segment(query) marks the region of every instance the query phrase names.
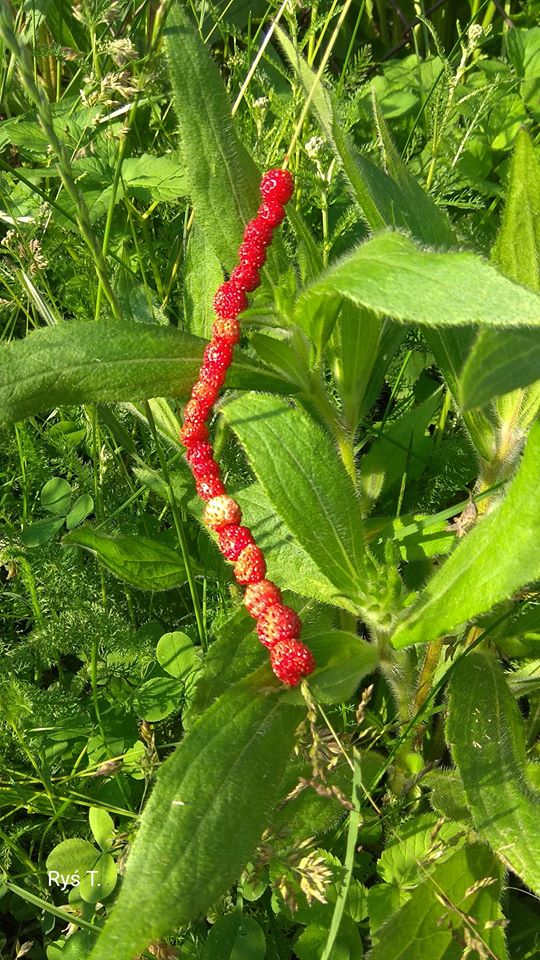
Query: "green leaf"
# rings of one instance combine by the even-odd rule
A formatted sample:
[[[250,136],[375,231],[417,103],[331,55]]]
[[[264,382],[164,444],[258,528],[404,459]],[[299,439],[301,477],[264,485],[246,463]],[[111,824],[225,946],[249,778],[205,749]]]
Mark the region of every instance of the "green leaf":
[[[104,325],[97,323],[72,321],[37,330],[24,339],[0,346],[0,420],[16,421],[55,406],[81,403],[133,401],[160,396],[187,397],[197,376],[206,342],[194,336],[174,329],[145,324],[120,322]],[[227,385],[244,389],[249,387],[289,393],[295,389],[254,361],[239,357],[229,371]]]
[[[81,878],[81,882],[78,891],[82,900],[90,904],[95,904],[104,900],[114,891],[117,880],[117,868],[114,860],[109,853],[102,853],[91,871]]]
[[[534,495],[540,475],[540,422],[531,430],[521,464],[503,500],[466,535],[448,559],[439,569],[395,632],[392,642],[397,647],[429,641],[445,635],[458,633],[467,622],[488,611],[496,604],[506,599],[522,587],[540,577],[540,540],[533,534],[540,526],[540,498]]]
[[[470,350],[461,375],[459,387],[459,403],[465,411],[485,405],[493,398],[530,385],[539,379],[540,363],[540,330],[505,331],[504,335],[489,331],[482,332]]]
[[[295,956],[302,960],[321,960],[328,935],[328,931],[322,926],[312,923],[306,927],[295,942],[294,947]],[[350,960],[351,956],[347,943],[338,935],[336,941],[327,960]],[[362,957],[362,951],[357,956]]]
[[[357,605],[341,595],[296,540],[280,517],[276,515],[276,511],[259,483],[253,483],[240,491],[236,491],[234,495],[241,507],[242,513],[256,540],[263,550],[267,563],[267,570],[269,578],[303,597],[312,598],[319,602],[344,607],[354,613],[357,609]]]
[[[60,881],[57,877],[50,878],[51,873],[58,873],[60,878],[70,878],[63,881],[71,886],[71,878],[78,873],[78,879],[82,880],[89,870],[93,870],[100,856],[100,851],[89,842],[82,839],[74,838],[66,840],[55,846],[47,858],[46,864],[49,875],[49,883],[56,884]]]
[[[426,468],[433,448],[433,438],[427,433],[427,429],[432,420],[441,401],[441,393],[437,391],[416,407],[406,413],[399,419],[385,425],[383,432],[374,440],[367,454],[362,458],[360,485],[362,491],[368,500],[373,502],[384,492],[401,481],[406,471],[408,481],[418,478]]]
[[[180,709],[183,691],[183,685],[176,679],[164,677],[154,677],[143,684],[135,693],[132,700],[133,707],[138,716],[147,721],[154,722],[161,720]]]
[[[363,678],[376,670],[379,659],[377,648],[356,635],[339,629],[312,635],[306,641],[313,653],[318,667],[310,677],[310,688],[316,700],[325,703],[340,703],[351,698]],[[292,691],[286,698],[294,702],[301,702],[298,691]]]
[[[115,833],[115,827],[111,816],[106,810],[100,807],[91,807],[89,811],[89,821],[91,830],[95,840],[98,844],[102,851],[107,852],[111,847],[114,841]]]
[[[457,851],[452,857],[436,867],[423,883],[419,884],[405,904],[391,915],[377,930],[377,939],[370,955],[371,960],[461,960],[463,956],[464,933],[472,929],[489,951],[486,955],[502,960],[507,957],[502,928],[486,928],[486,924],[500,919],[499,898],[501,888],[502,872],[493,855],[485,845],[473,844]],[[473,886],[488,877],[493,878],[493,883],[475,890]]]
[[[129,960],[149,943],[174,932],[178,928],[203,914],[235,881],[250,858],[280,795],[281,781],[294,744],[296,729],[305,711],[283,705],[281,691],[266,684],[264,690],[257,690],[255,676],[231,688],[204,713],[172,756],[162,766],[129,859],[119,898],[90,960]]]
[[[84,494],[77,498],[77,499],[67,515],[66,520],[66,526],[68,530],[72,530],[86,519],[94,511],[94,502],[92,497],[88,494]]]
[[[190,231],[186,251],[184,282],[183,290],[186,325],[190,332],[199,336],[210,339],[215,315],[213,307],[213,299],[217,289],[223,281],[223,273],[219,261],[204,231],[196,221]]]
[[[438,819],[435,814],[429,813],[411,819],[399,825],[396,837],[391,836],[389,841],[378,862],[377,871],[381,878],[402,890],[416,887],[425,876],[434,862],[440,862],[441,856],[448,858],[452,853],[451,840],[464,834],[461,825],[449,823],[438,825]]]
[[[279,399],[257,394],[250,394],[231,402],[223,408],[225,419],[244,447],[254,471],[266,495],[302,547],[328,579],[342,592],[350,596],[358,596],[363,588],[368,561],[363,536],[360,514],[352,483],[337,456],[331,440],[302,409],[293,407]]]
[[[69,510],[72,492],[69,484],[65,479],[58,477],[52,477],[43,487],[41,491],[40,498],[42,508],[48,512],[64,517],[68,514]]]
[[[55,535],[64,525],[64,516],[58,518],[42,519],[26,526],[21,533],[21,541],[23,545],[30,548],[39,546],[44,543],[52,539]]]
[[[234,266],[245,223],[255,215],[259,202],[259,173],[235,129],[223,82],[216,64],[203,43],[182,4],[176,3],[170,6],[163,33],[172,89],[172,100],[178,124],[189,189],[196,215],[222,264],[229,270]]]
[[[80,547],[92,553],[115,576],[139,589],[159,591],[173,588],[186,582],[186,572],[182,558],[174,550],[154,539],[135,535],[129,535],[114,537],[100,533],[87,525],[65,535],[63,545]]]
[[[389,232],[381,234],[366,242],[331,268],[318,280],[303,291],[298,301],[300,309],[304,300],[341,296],[382,316],[387,315],[398,321],[416,323],[430,327],[475,324],[495,327],[540,326],[540,297],[504,277],[490,264],[473,254],[466,252],[436,253],[423,250],[404,235]]]
[[[262,928],[254,918],[241,913],[234,912],[219,918],[210,931],[205,946],[205,960],[263,960],[266,952],[266,940]]]
[[[352,434],[363,415],[369,410],[378,395],[390,362],[404,337],[404,328],[386,319],[382,319],[348,301],[342,304],[341,314],[335,326],[331,346],[333,361],[333,371],[342,401],[344,418]]]
[[[508,192],[501,228],[492,256],[506,276],[536,291],[540,291],[540,168],[533,145],[527,132],[522,128],[517,137],[510,172]],[[518,388],[526,387],[540,378],[540,332],[534,330],[501,334],[495,331],[484,331],[480,333],[464,366],[460,384],[461,404],[467,409],[486,404],[492,399]]]
[[[447,738],[462,779],[475,828],[490,844],[503,863],[515,872],[536,894],[540,894],[540,835],[538,831],[540,812],[540,795],[528,784],[525,776],[526,750],[525,726],[513,696],[508,687],[502,670],[496,660],[486,649],[470,651],[458,660],[452,672],[449,688]]]
[[[197,666],[201,664],[192,640],[188,635],[180,631],[170,633],[164,634],[159,640],[156,650],[156,658],[165,671],[175,678],[182,679],[191,672]]]

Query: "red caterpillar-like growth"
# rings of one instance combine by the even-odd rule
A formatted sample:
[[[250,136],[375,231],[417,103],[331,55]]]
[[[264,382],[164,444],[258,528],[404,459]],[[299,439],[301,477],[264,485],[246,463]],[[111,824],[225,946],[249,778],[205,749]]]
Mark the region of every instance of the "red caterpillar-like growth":
[[[269,650],[272,669],[280,680],[290,686],[296,686],[302,678],[313,672],[315,663],[312,653],[300,640],[301,621],[292,609],[282,604],[280,590],[274,583],[265,579],[266,567],[264,556],[247,527],[241,525],[241,510],[235,500],[227,494],[220,479],[219,466],[214,459],[206,425],[232,360],[234,346],[240,339],[239,315],[248,305],[247,293],[254,290],[260,283],[260,270],[266,259],[266,250],[271,242],[273,233],[285,217],[285,205],[292,196],[294,186],[292,177],[287,170],[273,169],[264,174],[261,184],[262,203],[255,218],[247,224],[239,251],[239,263],[217,291],[213,302],[216,315],[211,341],[206,348],[198,380],[186,405],[180,439],[187,449],[187,459],[196,481],[197,492],[206,503],[204,518],[206,524],[217,536],[219,547],[226,559],[234,563],[234,574],[238,582],[246,587],[244,601],[249,612],[256,620],[259,639]]]

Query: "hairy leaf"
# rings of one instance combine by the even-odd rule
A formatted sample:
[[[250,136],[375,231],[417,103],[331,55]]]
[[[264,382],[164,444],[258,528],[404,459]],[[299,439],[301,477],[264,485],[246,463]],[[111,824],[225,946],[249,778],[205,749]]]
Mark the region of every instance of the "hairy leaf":
[[[429,641],[441,636],[458,633],[467,622],[488,611],[496,604],[511,596],[516,590],[540,577],[540,543],[537,533],[540,523],[540,498],[535,495],[540,476],[540,422],[531,430],[522,462],[502,502],[491,511],[461,542],[431,580],[394,635],[393,642],[396,647]]]
[[[341,296],[369,309],[379,315],[387,315],[396,320],[430,326],[448,326],[474,324],[497,327],[540,326],[540,297],[505,278],[490,264],[468,252],[437,253],[425,251],[403,235],[389,232],[381,234],[366,242],[327,271],[320,279],[304,290],[298,301],[299,307],[304,300]]]
[[[74,321],[39,330],[22,339],[0,347],[0,420],[15,421],[61,404],[133,401],[159,396],[186,397],[196,379],[206,342],[194,336],[174,329],[139,323],[115,323],[106,325]],[[278,375],[251,360],[239,357],[232,366],[227,379],[228,386],[243,388],[257,385],[259,389],[293,392],[294,387],[281,381]]]
[[[140,590],[166,590],[184,583],[187,578],[184,564],[181,556],[176,551],[154,539],[133,535],[114,537],[98,532],[91,527],[86,526],[66,534],[62,541],[64,545],[81,547],[94,555],[115,576]]]
[[[361,592],[369,562],[364,542],[360,513],[352,483],[336,454],[331,440],[304,411],[278,399],[250,393],[226,405],[223,410],[225,418],[245,448],[252,467],[266,495],[302,547],[321,571],[341,592],[353,597]]]
[[[91,960],[129,960],[151,941],[172,933],[179,927],[203,914],[230,886],[247,863],[279,797],[283,772],[293,747],[295,732],[304,710],[285,706],[277,687],[259,690],[252,678],[233,686],[215,702],[192,728],[180,746],[159,770],[157,783],[143,815],[141,827],[130,856],[119,899],[91,956]]]
[[[444,862],[438,865],[415,889],[405,904],[398,909],[377,929],[376,942],[370,955],[370,960],[452,960],[462,960],[466,931],[478,936],[486,951],[486,956],[505,960],[506,954],[503,931],[500,927],[486,928],[486,924],[500,919],[499,900],[503,872],[486,845],[474,844],[460,849]],[[493,882],[485,887],[480,884],[488,876]]]
[[[527,782],[525,775],[526,751],[525,726],[501,668],[489,651],[483,649],[469,652],[456,663],[450,679],[447,734],[454,758],[460,772],[475,828],[490,844],[501,860],[538,894],[540,894],[540,836],[538,829],[540,814],[540,795]]]
[[[523,128],[518,134],[511,167],[507,199],[501,229],[492,255],[506,276],[536,291],[540,291],[540,167],[529,134]],[[504,332],[484,331],[480,333],[463,369],[460,385],[460,395],[463,406],[468,409],[488,403],[492,398],[529,385],[540,378],[540,331]]]

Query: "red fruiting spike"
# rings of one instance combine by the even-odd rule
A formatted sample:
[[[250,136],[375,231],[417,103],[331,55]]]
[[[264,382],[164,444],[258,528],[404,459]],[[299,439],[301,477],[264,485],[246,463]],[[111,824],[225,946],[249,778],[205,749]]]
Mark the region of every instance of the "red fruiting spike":
[[[248,546],[254,543],[253,536],[247,527],[235,525],[229,525],[218,531],[218,541],[220,550],[226,559],[230,561],[236,561],[239,557],[242,551]]]
[[[268,606],[258,619],[257,628],[259,639],[265,646],[271,648],[281,641],[299,638],[302,624],[300,619],[293,609],[278,603]]]
[[[260,276],[257,269],[249,263],[240,263],[232,272],[230,278],[238,287],[246,291],[250,292],[256,289],[260,284]]]
[[[265,200],[271,199],[285,205],[290,199],[294,191],[294,181],[292,176],[288,170],[278,169],[273,169],[268,171],[263,175],[260,187],[261,194]]]
[[[222,284],[219,288],[213,299],[213,306],[216,313],[219,317],[234,319],[249,306],[245,292],[230,280]]]
[[[208,412],[208,407],[198,399],[192,399],[184,406],[184,424],[203,424],[207,416]]]
[[[212,529],[219,529],[228,525],[234,524],[238,525],[241,520],[241,511],[237,502],[231,497],[227,495],[221,495],[211,499],[207,504],[204,513],[203,519],[205,524]]]
[[[264,579],[266,572],[266,563],[262,551],[254,544],[246,547],[241,553],[235,564],[234,573],[237,582],[243,585],[258,583]]]
[[[281,604],[281,592],[277,586],[272,582],[264,579],[256,583],[249,584],[245,592],[244,599],[244,603],[251,616],[257,619],[272,605]]]
[[[230,318],[223,318],[219,317],[213,324],[212,335],[213,339],[225,342],[232,345],[236,344],[240,341],[241,331],[238,320]]]
[[[275,200],[269,199],[262,203],[258,210],[257,218],[269,224],[272,229],[279,227],[285,216],[285,210],[282,204]]]
[[[196,481],[199,480],[208,479],[211,477],[219,478],[220,469],[218,464],[212,457],[207,460],[190,464],[191,471]]]
[[[200,406],[205,410],[205,419],[216,401],[219,393],[219,389],[210,384],[199,379],[192,389],[192,398],[198,402]]]
[[[247,264],[253,268],[258,269],[263,266],[266,260],[266,246],[259,240],[243,241],[239,248],[238,256],[241,264]]]
[[[258,218],[258,217],[248,222],[244,231],[243,242],[248,243],[254,241],[262,244],[267,247],[272,241],[272,227],[268,221]]]
[[[274,673],[282,682],[295,687],[302,678],[312,673],[316,666],[313,655],[306,645],[295,639],[291,639],[278,642],[272,649],[270,656],[272,669]]]
[[[196,480],[196,488],[198,496],[204,501],[208,502],[215,497],[225,494],[225,488],[218,476],[210,475],[206,475],[201,478]]]

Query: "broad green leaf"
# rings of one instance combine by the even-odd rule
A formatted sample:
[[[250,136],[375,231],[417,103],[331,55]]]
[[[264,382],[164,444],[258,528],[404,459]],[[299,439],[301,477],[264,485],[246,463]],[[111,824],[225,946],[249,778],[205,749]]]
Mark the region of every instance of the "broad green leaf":
[[[462,371],[459,388],[459,401],[465,411],[485,405],[494,398],[520,388],[526,387],[538,380],[540,373],[540,331],[535,330],[522,331],[505,331],[504,335],[489,331],[481,333],[472,347]]]
[[[102,901],[112,894],[115,888],[117,880],[117,870],[115,862],[112,856],[108,853],[102,853],[99,857],[92,870],[82,877],[80,885],[78,889],[81,899],[90,904],[95,904]]]
[[[300,934],[294,945],[294,955],[301,960],[321,960],[328,935],[328,930],[321,926],[311,922]],[[331,951],[327,960],[351,960],[351,954],[347,943],[343,938],[339,934]],[[360,952],[356,953],[359,958],[363,956],[360,944]]]
[[[175,678],[182,679],[200,663],[196,650],[190,637],[181,631],[164,634],[160,639],[156,649],[156,658],[165,671]]]
[[[48,512],[64,517],[68,514],[70,506],[72,492],[69,484],[65,479],[58,477],[52,477],[43,487],[40,494],[40,500],[42,508]]]
[[[195,335],[210,339],[215,315],[213,307],[213,299],[217,289],[223,281],[223,273],[219,261],[210,242],[200,224],[195,222],[190,232],[186,250],[184,282],[183,290],[185,315],[187,329]]]
[[[540,291],[540,165],[528,133],[523,128],[517,135],[510,173],[508,192],[501,228],[492,256],[506,276],[536,291]],[[536,330],[507,333],[486,330],[480,333],[463,369],[460,385],[461,404],[468,409],[488,403],[492,398],[529,385],[540,378],[540,333]]]
[[[210,931],[205,944],[205,960],[263,960],[266,952],[266,940],[262,928],[254,918],[242,913],[235,912],[219,918]]]
[[[169,9],[163,33],[172,89],[172,100],[178,124],[189,189],[196,215],[222,264],[229,270],[234,266],[245,223],[255,215],[259,202],[258,187],[260,178],[256,167],[235,129],[224,85],[217,66],[199,36],[183,4],[175,2]]]
[[[132,849],[118,900],[91,956],[91,960],[129,960],[152,940],[164,937],[201,915],[227,891],[249,860],[279,798],[282,778],[293,748],[296,730],[305,710],[284,706],[280,689],[266,685],[262,691],[251,678],[232,687],[197,721],[174,754],[163,764]]]
[[[120,323],[103,325],[88,322],[73,321],[36,331],[25,338],[0,347],[0,420],[16,421],[55,406],[80,403],[133,401],[162,396],[187,397],[197,376],[206,342],[189,334],[173,329],[148,324]],[[280,380],[279,376],[251,360],[238,357],[229,373],[226,385],[242,389],[257,386],[271,391],[293,392],[294,388]]]
[[[275,509],[259,483],[254,483],[234,494],[240,505],[247,523],[264,552],[267,563],[268,576],[283,588],[287,588],[303,597],[311,598],[319,602],[344,607],[352,612],[357,612],[357,605],[347,598],[343,597],[294,537],[283,521],[276,513]]]
[[[340,591],[352,597],[358,596],[365,587],[365,575],[369,562],[364,542],[360,514],[352,483],[337,456],[331,440],[303,410],[271,397],[254,393],[230,402],[223,409],[225,419],[244,447],[254,471],[267,497],[301,546],[324,574]]]
[[[48,518],[40,520],[26,526],[21,533],[21,542],[27,547],[36,547],[52,539],[55,535],[64,525],[64,517],[58,517],[54,518]]]
[[[461,778],[456,770],[431,770],[424,779],[424,783],[430,790],[430,803],[435,811],[450,820],[455,820],[470,824],[471,818],[470,810]]]
[[[486,649],[470,651],[458,660],[452,672],[449,688],[447,738],[463,782],[475,829],[486,839],[505,865],[514,871],[536,894],[540,894],[540,835],[538,828],[540,813],[540,794],[534,790],[525,778],[526,748],[525,725],[498,662]]]
[[[457,960],[462,960],[466,933],[472,930],[484,946],[487,956],[503,960],[507,957],[502,928],[488,926],[501,918],[499,905],[502,877],[500,866],[487,846],[480,844],[473,844],[460,849],[444,862],[436,866],[427,878],[417,886],[406,903],[394,912],[377,930],[376,942],[370,954],[370,960]],[[489,877],[493,880],[488,886],[482,886],[480,882]]]
[[[115,829],[113,820],[109,813],[104,809],[100,807],[91,807],[89,811],[89,822],[92,833],[96,842],[105,853],[111,848],[115,835]]]
[[[429,641],[445,635],[458,633],[467,622],[490,610],[494,605],[506,599],[526,584],[533,582],[540,577],[540,544],[537,532],[540,526],[540,498],[534,495],[540,478],[540,422],[531,430],[521,464],[503,500],[469,532],[434,576],[397,629],[392,641],[396,647]]]
[[[161,720],[179,710],[182,702],[183,686],[178,680],[170,677],[154,677],[143,684],[134,694],[132,700],[133,708],[139,717],[150,722],[155,722]]]
[[[429,813],[408,820],[397,828],[397,836],[391,835],[386,847],[377,864],[377,872],[382,879],[404,890],[416,887],[424,878],[435,862],[440,862],[441,857],[448,858],[452,853],[452,847],[448,843],[463,833],[462,826],[450,823],[437,825],[437,815]]]
[[[385,425],[383,430],[373,442],[368,452],[362,459],[361,468],[360,487],[369,502],[373,502],[384,492],[401,481],[406,471],[408,481],[418,478],[426,469],[433,446],[433,438],[427,433],[427,429],[432,420],[441,401],[440,392],[435,392],[422,403],[406,413],[399,419]]]
[[[166,590],[182,584],[186,581],[185,567],[181,556],[174,550],[157,540],[137,535],[127,535],[115,537],[100,533],[89,526],[85,526],[66,534],[62,541],[64,545],[79,547],[90,552],[115,576],[140,590]]]
[[[94,511],[94,502],[92,497],[88,494],[84,494],[79,496],[69,511],[66,518],[66,526],[68,530],[72,530],[86,519]]]
[[[380,315],[387,315],[396,320],[429,326],[447,326],[476,324],[495,327],[540,326],[540,297],[504,277],[490,264],[473,254],[466,252],[435,253],[423,250],[402,234],[387,232],[369,240],[331,268],[317,281],[303,291],[298,301],[300,307],[304,300],[341,296]]]
[[[59,878],[65,878],[64,884],[71,886],[74,875],[80,882],[88,871],[94,869],[101,853],[94,845],[83,839],[74,838],[63,841],[55,846],[47,858],[46,865],[49,876],[49,885],[63,885]]]

